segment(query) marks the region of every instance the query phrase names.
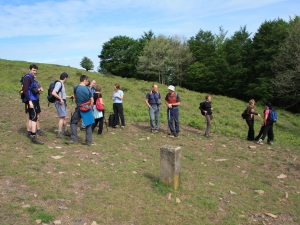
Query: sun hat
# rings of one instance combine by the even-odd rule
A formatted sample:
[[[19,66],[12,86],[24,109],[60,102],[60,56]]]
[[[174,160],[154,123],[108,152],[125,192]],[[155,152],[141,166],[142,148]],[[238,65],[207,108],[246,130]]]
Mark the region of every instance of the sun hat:
[[[172,85],[171,84],[168,88],[168,90],[170,90],[175,91],[175,87]]]

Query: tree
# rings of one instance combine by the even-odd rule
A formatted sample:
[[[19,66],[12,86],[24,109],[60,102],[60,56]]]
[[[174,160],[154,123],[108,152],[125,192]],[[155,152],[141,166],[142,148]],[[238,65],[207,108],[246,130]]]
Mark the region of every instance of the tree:
[[[83,57],[82,61],[80,62],[80,66],[85,69],[86,69],[86,71],[92,70],[94,69],[94,65],[92,61],[87,57]]]
[[[275,75],[275,78],[272,83],[273,85],[273,92],[275,96],[279,98],[279,103],[280,103],[287,108],[295,105],[299,105],[295,108],[299,113],[300,105],[300,57],[300,18],[296,16],[295,20],[290,22],[291,26],[288,31],[288,34],[283,45],[280,47],[279,53],[275,59],[273,64],[272,69]]]
[[[275,58],[277,57],[281,44],[283,43],[287,35],[288,27],[288,23],[280,19],[270,21],[265,21],[260,27],[255,35],[253,39],[252,49],[250,55],[249,62],[252,66],[249,75],[250,83],[246,90],[246,95],[257,100],[265,101],[268,100],[273,100],[273,94],[271,90],[272,85],[272,81],[274,77],[271,67]]]
[[[100,71],[106,71],[117,76],[126,77],[136,77],[136,70],[135,66],[138,60],[138,41],[135,40],[126,36],[117,36],[107,41],[109,42],[104,43],[101,53],[98,57],[100,58],[100,68],[99,66]]]
[[[141,54],[138,58],[137,69],[138,73],[143,74],[146,79],[152,81],[157,81],[162,84],[165,84],[168,79],[167,75],[168,75],[171,68],[171,43],[170,39],[162,35],[158,35],[160,36],[154,38],[146,43],[143,50]]]

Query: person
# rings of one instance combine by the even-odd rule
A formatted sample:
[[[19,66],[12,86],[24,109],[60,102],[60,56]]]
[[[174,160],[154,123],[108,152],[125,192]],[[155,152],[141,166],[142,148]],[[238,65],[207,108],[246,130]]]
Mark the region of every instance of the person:
[[[36,89],[37,99],[37,105],[36,110],[37,116],[37,120],[36,124],[37,128],[36,127],[37,131],[36,132],[38,136],[46,136],[44,132],[43,133],[40,127],[40,121],[41,109],[39,101],[40,94],[44,93],[43,92],[43,89],[41,85],[36,79],[36,74],[34,77],[34,81],[32,81],[36,83],[32,86],[35,86],[37,90]],[[31,134],[31,128],[29,126],[29,120],[28,111],[25,106],[26,121],[27,135],[28,138],[30,138]]]
[[[159,131],[160,113],[160,109],[161,97],[159,92],[158,91],[158,85],[154,84],[152,86],[152,90],[147,93],[145,102],[149,109],[150,123],[151,132],[154,133],[155,131],[155,133]]]
[[[74,96],[67,96],[66,93],[65,87],[64,85],[67,80],[70,76],[65,72],[63,72],[60,76],[60,81],[56,82],[52,92],[52,94],[56,99],[54,103],[55,106],[58,114],[59,119],[58,124],[58,131],[57,138],[62,138],[65,136],[69,136],[71,135],[67,127],[67,120],[68,116],[66,99],[68,98],[72,98]]]
[[[91,81],[87,81],[89,82],[85,85],[88,86],[90,89],[93,96],[95,92],[94,84],[95,86],[96,82],[94,79]],[[80,129],[81,131],[85,131],[86,129],[86,127],[83,121],[82,121]]]
[[[272,145],[274,140],[273,124],[274,123],[268,120],[268,119],[270,112],[271,109],[272,111],[272,106],[271,102],[265,102],[266,108],[263,113],[264,114],[262,126],[260,132],[256,138],[254,139],[255,143],[259,144],[263,144],[263,142],[266,136],[267,136],[267,144],[268,144]]]
[[[167,111],[168,125],[171,133],[174,137],[178,137],[180,131],[179,120],[179,106],[181,102],[181,100],[178,94],[178,93],[175,92],[175,87],[172,85],[171,84],[168,88],[168,92],[165,98],[165,103],[167,106]],[[175,130],[173,124],[173,123],[173,119],[175,123]]]
[[[31,141],[36,144],[44,144],[41,140],[37,138],[36,131],[37,115],[38,107],[38,100],[37,102],[38,96],[38,92],[34,91],[37,87],[35,82],[34,81],[35,77],[37,74],[38,66],[34,65],[36,64],[31,64],[29,67],[29,72],[23,77],[22,81],[23,85],[22,90],[24,94],[24,98],[23,100],[25,104],[25,108],[27,111],[29,115],[29,123],[28,125],[31,130],[30,137]]]
[[[120,86],[119,84],[115,84],[114,86],[113,97],[112,95],[113,103],[113,109],[115,117],[116,125],[115,123],[115,128],[116,128],[120,125],[120,121],[118,120],[121,120],[121,128],[124,128],[125,126],[125,120],[123,110],[123,103],[122,105],[124,94],[122,90],[120,90]]]
[[[99,122],[99,126],[98,130],[97,135],[101,135],[102,134],[103,126],[104,115],[104,111],[98,111],[96,108],[96,102],[98,98],[100,99],[100,103],[104,105],[102,98],[102,94],[101,93],[102,87],[99,85],[97,85],[95,89],[95,92],[93,96],[94,102],[95,103],[93,107],[95,122],[92,126],[92,130],[93,132]]]
[[[80,120],[83,119],[85,123],[86,127],[86,136],[85,141],[83,144],[90,146],[92,142],[92,125],[94,122],[94,118],[91,109],[85,112],[81,112],[79,108],[80,105],[86,102],[90,101],[90,105],[93,106],[93,97],[91,93],[91,91],[86,85],[88,82],[88,77],[85,75],[81,75],[80,78],[80,84],[75,86],[74,87],[74,94],[76,101],[76,106],[75,111],[71,118],[70,124],[71,128],[71,137],[70,141],[66,142],[68,144],[74,144],[78,143],[77,129],[77,125]]]
[[[258,115],[258,117],[260,117],[260,113],[259,115],[256,111],[255,113],[254,107],[255,103],[254,99],[252,99],[249,101],[249,105],[246,109],[246,112],[247,116],[246,121],[247,124],[249,129],[248,128],[248,133],[247,140],[250,141],[254,141],[254,115]]]
[[[205,97],[205,101],[203,103],[201,110],[203,110],[205,116],[206,122],[206,128],[204,136],[208,138],[210,137],[210,134],[211,122],[213,119],[213,114],[212,116],[213,110],[213,109],[211,105],[211,99],[212,99],[210,95],[206,95]]]

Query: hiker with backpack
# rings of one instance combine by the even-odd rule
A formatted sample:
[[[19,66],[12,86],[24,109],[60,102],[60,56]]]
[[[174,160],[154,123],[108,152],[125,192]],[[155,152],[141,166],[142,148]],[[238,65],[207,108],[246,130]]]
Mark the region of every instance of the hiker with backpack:
[[[92,126],[92,130],[93,132],[99,122],[99,126],[98,130],[97,135],[101,135],[102,133],[103,128],[104,114],[104,107],[103,107],[100,110],[99,106],[97,109],[97,105],[100,104],[104,106],[103,99],[102,101],[102,96],[101,92],[102,88],[100,85],[97,85],[95,89],[95,93],[93,95],[94,103],[95,103],[93,107],[93,113],[95,121],[94,125],[93,123]],[[99,102],[99,103],[97,102],[98,100]]]
[[[265,102],[266,108],[263,113],[264,114],[262,126],[260,132],[256,138],[255,139],[255,143],[259,144],[263,144],[263,142],[266,136],[267,136],[267,144],[268,144],[272,145],[274,140],[273,125],[277,120],[277,116],[276,112],[272,109],[272,105],[271,102]]]
[[[115,84],[114,86],[114,90],[112,98],[113,102],[113,108],[115,119],[115,128],[116,128],[120,125],[119,116],[121,120],[121,128],[124,128],[125,126],[125,120],[123,110],[123,103],[122,105],[124,94],[122,90],[120,90],[120,86],[119,84]]]
[[[206,123],[206,128],[204,136],[208,138],[210,137],[210,134],[211,122],[213,118],[212,111],[213,113],[213,109],[211,105],[211,97],[210,95],[206,95],[205,97],[205,101],[200,103],[200,107],[201,113],[204,117],[205,115]]]
[[[80,84],[75,86],[74,87],[74,94],[76,101],[76,106],[75,111],[71,118],[70,124],[71,128],[71,140],[66,142],[66,144],[77,144],[78,142],[77,127],[78,122],[82,119],[83,120],[85,125],[86,125],[86,136],[85,140],[84,145],[91,146],[92,142],[92,125],[94,122],[94,118],[92,110],[93,104],[94,102],[92,94],[90,89],[86,86],[88,82],[88,76],[84,75],[80,75]]]
[[[64,85],[67,80],[69,77],[67,73],[63,72],[60,76],[60,80],[55,81],[54,86],[52,93],[53,94],[51,95],[55,97],[55,101],[54,104],[56,108],[58,115],[59,119],[58,124],[58,131],[57,138],[62,138],[65,136],[69,136],[71,135],[67,127],[67,120],[68,116],[66,99],[68,98],[72,98],[74,96],[67,96],[66,93],[65,87]]]
[[[254,107],[255,103],[254,99],[251,99],[249,102],[249,106],[247,107],[245,111],[246,113],[246,122],[248,126],[248,133],[247,140],[250,141],[254,141],[254,115],[258,115],[256,116],[260,117],[260,113],[259,115],[256,111],[255,113]]]
[[[36,144],[44,144],[42,141],[37,138],[36,131],[37,125],[36,127],[37,119],[37,111],[39,106],[38,103],[38,93],[36,83],[34,80],[37,73],[38,68],[35,64],[31,64],[29,67],[29,71],[22,79],[23,88],[22,86],[23,98],[22,100],[25,104],[25,108],[28,112],[29,116],[29,123],[28,125],[31,130],[30,137],[31,141]]]
[[[179,106],[181,102],[181,100],[177,92],[175,92],[175,87],[172,85],[171,84],[168,88],[168,93],[165,98],[165,103],[167,106],[167,111],[168,125],[171,133],[174,137],[178,137],[180,131],[179,120]],[[175,123],[175,130],[173,124],[173,123],[173,119]]]
[[[159,129],[160,115],[160,111],[161,97],[159,92],[158,91],[158,86],[155,84],[152,85],[152,90],[147,93],[145,102],[149,109],[150,123],[151,132],[153,133],[157,133]]]

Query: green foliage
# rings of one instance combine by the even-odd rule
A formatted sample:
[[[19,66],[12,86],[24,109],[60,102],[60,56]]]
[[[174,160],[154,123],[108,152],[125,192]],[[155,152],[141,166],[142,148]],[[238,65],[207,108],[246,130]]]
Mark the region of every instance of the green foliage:
[[[158,179],[159,180],[154,181],[153,187],[155,192],[156,192],[162,195],[166,195],[168,193],[172,193],[174,190],[168,186],[164,184]]]
[[[34,212],[31,216],[31,219],[34,220],[34,221],[39,219],[40,220],[44,223],[48,223],[55,218],[51,215],[50,215],[47,213],[41,210],[42,211],[38,211]]]
[[[85,69],[86,69],[86,71],[92,70],[94,69],[94,65],[92,61],[87,57],[83,57],[82,61],[80,62],[80,66]]]

